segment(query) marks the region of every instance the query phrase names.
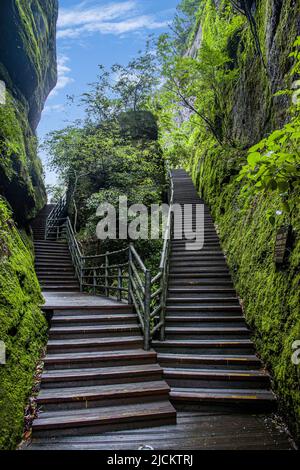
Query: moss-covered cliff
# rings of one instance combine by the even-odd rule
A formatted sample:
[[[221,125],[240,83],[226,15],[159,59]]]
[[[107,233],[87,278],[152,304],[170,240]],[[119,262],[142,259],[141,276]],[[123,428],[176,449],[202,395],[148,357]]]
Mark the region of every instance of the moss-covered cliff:
[[[33,256],[30,249],[30,242],[24,233],[22,238],[14,225],[11,214],[4,201],[0,198],[0,339],[6,344],[6,365],[0,365],[0,449],[13,449],[21,438],[23,429],[23,420],[25,404],[32,387],[32,379],[36,365],[44,345],[47,328],[46,320],[40,310],[39,306],[43,301],[34,269]]]
[[[6,0],[0,2],[0,79],[1,90],[6,89],[5,96],[0,95],[0,340],[5,343],[7,356],[6,365],[0,365],[0,449],[13,449],[22,437],[24,408],[32,386],[33,376],[46,336],[46,322],[39,307],[43,301],[34,269],[34,263],[31,242],[23,229],[21,238],[15,224],[16,220],[19,228],[25,226],[28,222],[45,203],[46,199],[42,166],[37,154],[35,132],[45,100],[56,81],[56,65],[55,36],[58,5],[57,0]]]
[[[189,113],[187,119],[178,127],[178,116],[172,125],[166,112],[159,110],[161,142],[166,143],[166,155],[179,165],[184,164],[190,172],[199,191],[210,207],[219,230],[222,242],[233,277],[244,307],[246,318],[253,330],[258,351],[272,375],[274,390],[278,395],[280,407],[289,418],[292,429],[300,435],[300,417],[299,366],[292,364],[293,342],[300,339],[300,301],[299,297],[300,227],[299,211],[294,211],[291,216],[276,216],[274,226],[270,223],[267,216],[271,210],[274,214],[281,209],[279,191],[270,189],[257,195],[244,192],[244,181],[238,181],[237,176],[247,161],[247,149],[290,120],[290,99],[288,95],[274,96],[275,92],[290,87],[293,77],[289,76],[294,60],[289,55],[300,32],[300,0],[256,0],[251,2],[262,56],[259,56],[254,37],[246,17],[233,10],[230,0],[201,0],[196,15],[195,26],[189,40],[188,53],[173,66],[183,93],[190,93],[189,98],[197,112]],[[282,223],[292,224],[293,241],[289,258],[285,265],[279,269],[274,262],[274,248],[277,231]],[[290,196],[290,206],[296,196]]]
[[[32,1],[24,0],[9,0],[0,3],[0,29],[1,33],[0,50],[0,80],[4,82],[6,87],[6,105],[0,105],[0,150],[1,154],[0,169],[0,193],[6,197],[14,211],[14,216],[22,222],[31,217],[44,205],[46,196],[44,187],[42,167],[36,153],[35,132],[46,98],[56,82],[56,48],[55,36],[58,5],[57,0]]]

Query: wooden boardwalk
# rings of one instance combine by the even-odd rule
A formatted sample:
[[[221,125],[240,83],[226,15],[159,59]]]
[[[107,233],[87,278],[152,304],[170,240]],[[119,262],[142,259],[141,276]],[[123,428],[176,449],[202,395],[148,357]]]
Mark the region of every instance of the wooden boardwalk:
[[[45,215],[50,212],[45,208],[35,226],[36,268],[45,299],[44,308],[51,322],[45,366],[37,402],[40,414],[33,424],[33,439],[22,446],[24,450],[138,450],[146,446],[158,450],[282,450],[294,448],[285,430],[275,424],[271,414],[265,411],[276,402],[269,386],[269,379],[255,353],[231,280],[210,215],[206,212],[206,245],[201,253],[185,252],[182,242],[173,242],[171,260],[167,309],[166,342],[153,341],[156,350],[144,351],[137,315],[130,305],[110,299],[81,293],[66,243],[44,240]],[[200,203],[187,175],[179,170],[174,194],[181,204],[187,202]],[[170,402],[169,397],[177,409],[177,425],[175,411]],[[256,406],[260,402],[260,412]]]
[[[158,358],[160,364],[164,369],[164,376],[171,388],[170,398],[177,408],[207,404],[215,405],[228,404],[233,407],[243,404],[247,410],[259,407],[263,412],[277,405],[271,389],[270,378],[256,354],[250,331],[246,323],[238,297],[233,285],[231,277],[209,209],[199,197],[190,176],[183,170],[173,170],[174,202],[182,207],[186,205],[194,209],[187,215],[185,206],[183,221],[175,217],[174,228],[174,235],[172,240],[166,313],[166,341],[153,341],[153,347],[159,353]],[[204,244],[202,248],[187,250],[188,235],[196,231],[204,233]],[[200,219],[201,227],[196,226],[195,206],[204,208],[204,223]],[[190,226],[183,229],[183,222],[188,221]]]
[[[150,446],[155,450],[288,450],[294,448],[293,444],[283,429],[276,426],[268,415],[257,415],[222,412],[201,412],[179,412],[177,416],[177,425],[171,425],[145,429],[121,431],[85,436],[62,437],[49,439],[35,439],[31,445],[25,444],[22,449],[41,450],[138,450],[144,446]]]

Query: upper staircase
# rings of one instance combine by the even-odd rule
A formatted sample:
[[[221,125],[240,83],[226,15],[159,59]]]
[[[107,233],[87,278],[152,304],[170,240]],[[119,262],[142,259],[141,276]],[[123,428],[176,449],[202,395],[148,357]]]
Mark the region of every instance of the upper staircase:
[[[153,347],[159,353],[158,359],[164,370],[164,376],[171,388],[171,400],[177,407],[182,405],[229,404],[234,406],[238,404],[270,406],[274,404],[275,398],[270,389],[270,378],[256,354],[250,331],[247,326],[243,314],[220,243],[215,227],[207,206],[204,207],[204,248],[199,251],[187,251],[185,246],[187,239],[172,240],[169,270],[168,292],[166,306],[166,316],[165,341],[153,341]],[[173,170],[174,203],[191,205],[204,204],[197,194],[191,179],[184,170]],[[174,234],[182,230],[181,223],[175,220]],[[195,212],[193,213],[192,228],[196,228]]]

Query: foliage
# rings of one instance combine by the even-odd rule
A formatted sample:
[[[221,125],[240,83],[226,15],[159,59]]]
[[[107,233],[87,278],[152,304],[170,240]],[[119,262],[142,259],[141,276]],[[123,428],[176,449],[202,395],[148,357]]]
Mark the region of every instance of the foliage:
[[[104,201],[118,206],[119,196],[127,196],[129,205],[136,203],[142,203],[148,206],[153,203],[160,203],[164,187],[164,164],[160,148],[157,142],[157,125],[155,119],[147,108],[147,102],[157,84],[157,70],[155,64],[155,58],[148,45],[145,53],[130,61],[127,66],[116,64],[108,72],[101,66],[98,81],[91,86],[89,91],[83,95],[81,102],[86,114],[85,120],[73,124],[62,130],[53,132],[47,136],[44,146],[50,156],[50,167],[57,172],[62,182],[68,189],[68,196],[70,203],[70,213],[73,218],[74,228],[83,243],[88,242],[91,247],[96,240],[96,225],[99,220],[96,216],[97,207]],[[117,248],[113,241],[101,242],[101,248],[97,242],[97,250],[110,251]],[[156,252],[158,244],[148,251],[150,257]],[[90,252],[89,247],[85,248]]]
[[[199,7],[204,4],[203,0],[182,0],[177,7],[177,11],[174,18],[172,25],[170,27],[174,35],[174,45],[178,54],[182,54],[187,46],[190,36],[195,27],[195,20],[196,16],[199,12]]]
[[[156,88],[159,82],[159,78],[155,56],[150,49],[150,41],[147,45],[145,52],[141,53],[135,58],[130,61],[126,66],[119,64],[114,64],[110,70],[106,70],[101,64],[99,67],[100,72],[97,78],[97,82],[91,84],[89,91],[83,94],[82,99],[87,111],[89,118],[98,122],[116,119],[123,112],[134,111],[134,112],[145,109],[145,105],[148,98]]]
[[[219,123],[222,121],[226,123],[229,111],[226,106],[226,96],[224,96],[224,88],[235,81],[239,71],[234,67],[227,48],[228,38],[241,27],[244,21],[239,15],[234,14],[229,6],[223,8],[221,14],[217,14],[214,3],[210,0],[205,3],[203,13],[205,20],[202,25],[202,40],[201,47],[196,58],[178,55],[174,42],[170,36],[166,34],[161,36],[158,43],[158,54],[162,67],[162,71],[165,81],[163,88],[157,99],[156,107],[164,123],[167,119],[175,124],[181,123],[186,117],[181,108],[186,108],[186,116],[192,116],[193,121],[210,132],[219,143],[232,143],[230,134],[220,127]]]
[[[290,111],[291,119],[282,129],[276,130],[256,145],[249,150],[248,159],[248,164],[243,167],[240,174],[239,179],[244,181],[244,190],[256,194],[261,191],[266,192],[272,191],[280,195],[281,203],[280,211],[277,210],[278,215],[282,211],[286,213],[290,218],[293,211],[298,210],[300,203],[300,123],[300,100],[295,98],[292,102]],[[295,51],[290,55],[297,60],[291,72],[292,79],[300,69],[300,36],[295,43]],[[275,224],[275,212],[269,211],[269,219],[271,223]],[[295,90],[291,90],[289,94],[294,94]]]
[[[39,308],[43,301],[34,269],[34,262],[33,257],[17,231],[11,218],[11,214],[4,201],[0,199],[0,289],[1,293],[0,306],[0,340],[5,341],[7,361],[5,365],[0,365],[0,449],[14,449],[22,436],[24,417],[24,408],[32,387],[32,382],[35,369],[35,365],[39,358],[45,342],[47,328],[46,321]]]

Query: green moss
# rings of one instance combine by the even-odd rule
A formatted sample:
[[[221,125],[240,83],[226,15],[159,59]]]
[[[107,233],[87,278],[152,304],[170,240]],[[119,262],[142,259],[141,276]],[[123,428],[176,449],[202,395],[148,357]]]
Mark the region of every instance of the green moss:
[[[5,342],[7,354],[7,360],[5,365],[0,365],[0,449],[14,449],[22,436],[24,408],[32,387],[32,381],[36,363],[40,356],[41,350],[45,344],[47,326],[45,319],[40,310],[39,305],[43,302],[39,286],[34,269],[33,257],[20,236],[11,219],[11,215],[3,200],[0,200],[0,340]]]
[[[299,265],[300,257],[299,214],[295,215],[292,222],[295,236],[294,246],[289,257],[288,264],[281,270],[277,268],[274,262],[274,245],[278,226],[273,227],[268,221],[266,215],[268,210],[273,208],[274,212],[279,206],[279,200],[272,194],[257,198],[243,197],[240,185],[233,176],[243,159],[239,153],[217,148],[211,148],[211,142],[206,141],[195,158],[193,176],[201,193],[209,205],[220,232],[221,239],[239,296],[242,300],[247,320],[253,331],[257,350],[272,374],[274,390],[278,395],[282,409],[289,415],[295,431],[300,435],[300,408],[299,367],[292,363],[292,343],[300,338],[300,313],[299,292],[300,278]],[[197,164],[200,155],[201,169],[200,173]]]
[[[6,104],[0,107],[0,181],[2,187],[8,187],[13,183],[15,187],[15,195],[10,197],[10,201],[15,211],[18,219],[29,218],[33,216],[37,210],[43,207],[46,198],[44,186],[42,178],[43,171],[40,159],[37,156],[36,139],[28,123],[27,114],[27,110],[19,100],[13,98],[8,91],[6,94]],[[18,211],[22,211],[23,215],[20,217]],[[23,201],[20,206],[20,199]]]

